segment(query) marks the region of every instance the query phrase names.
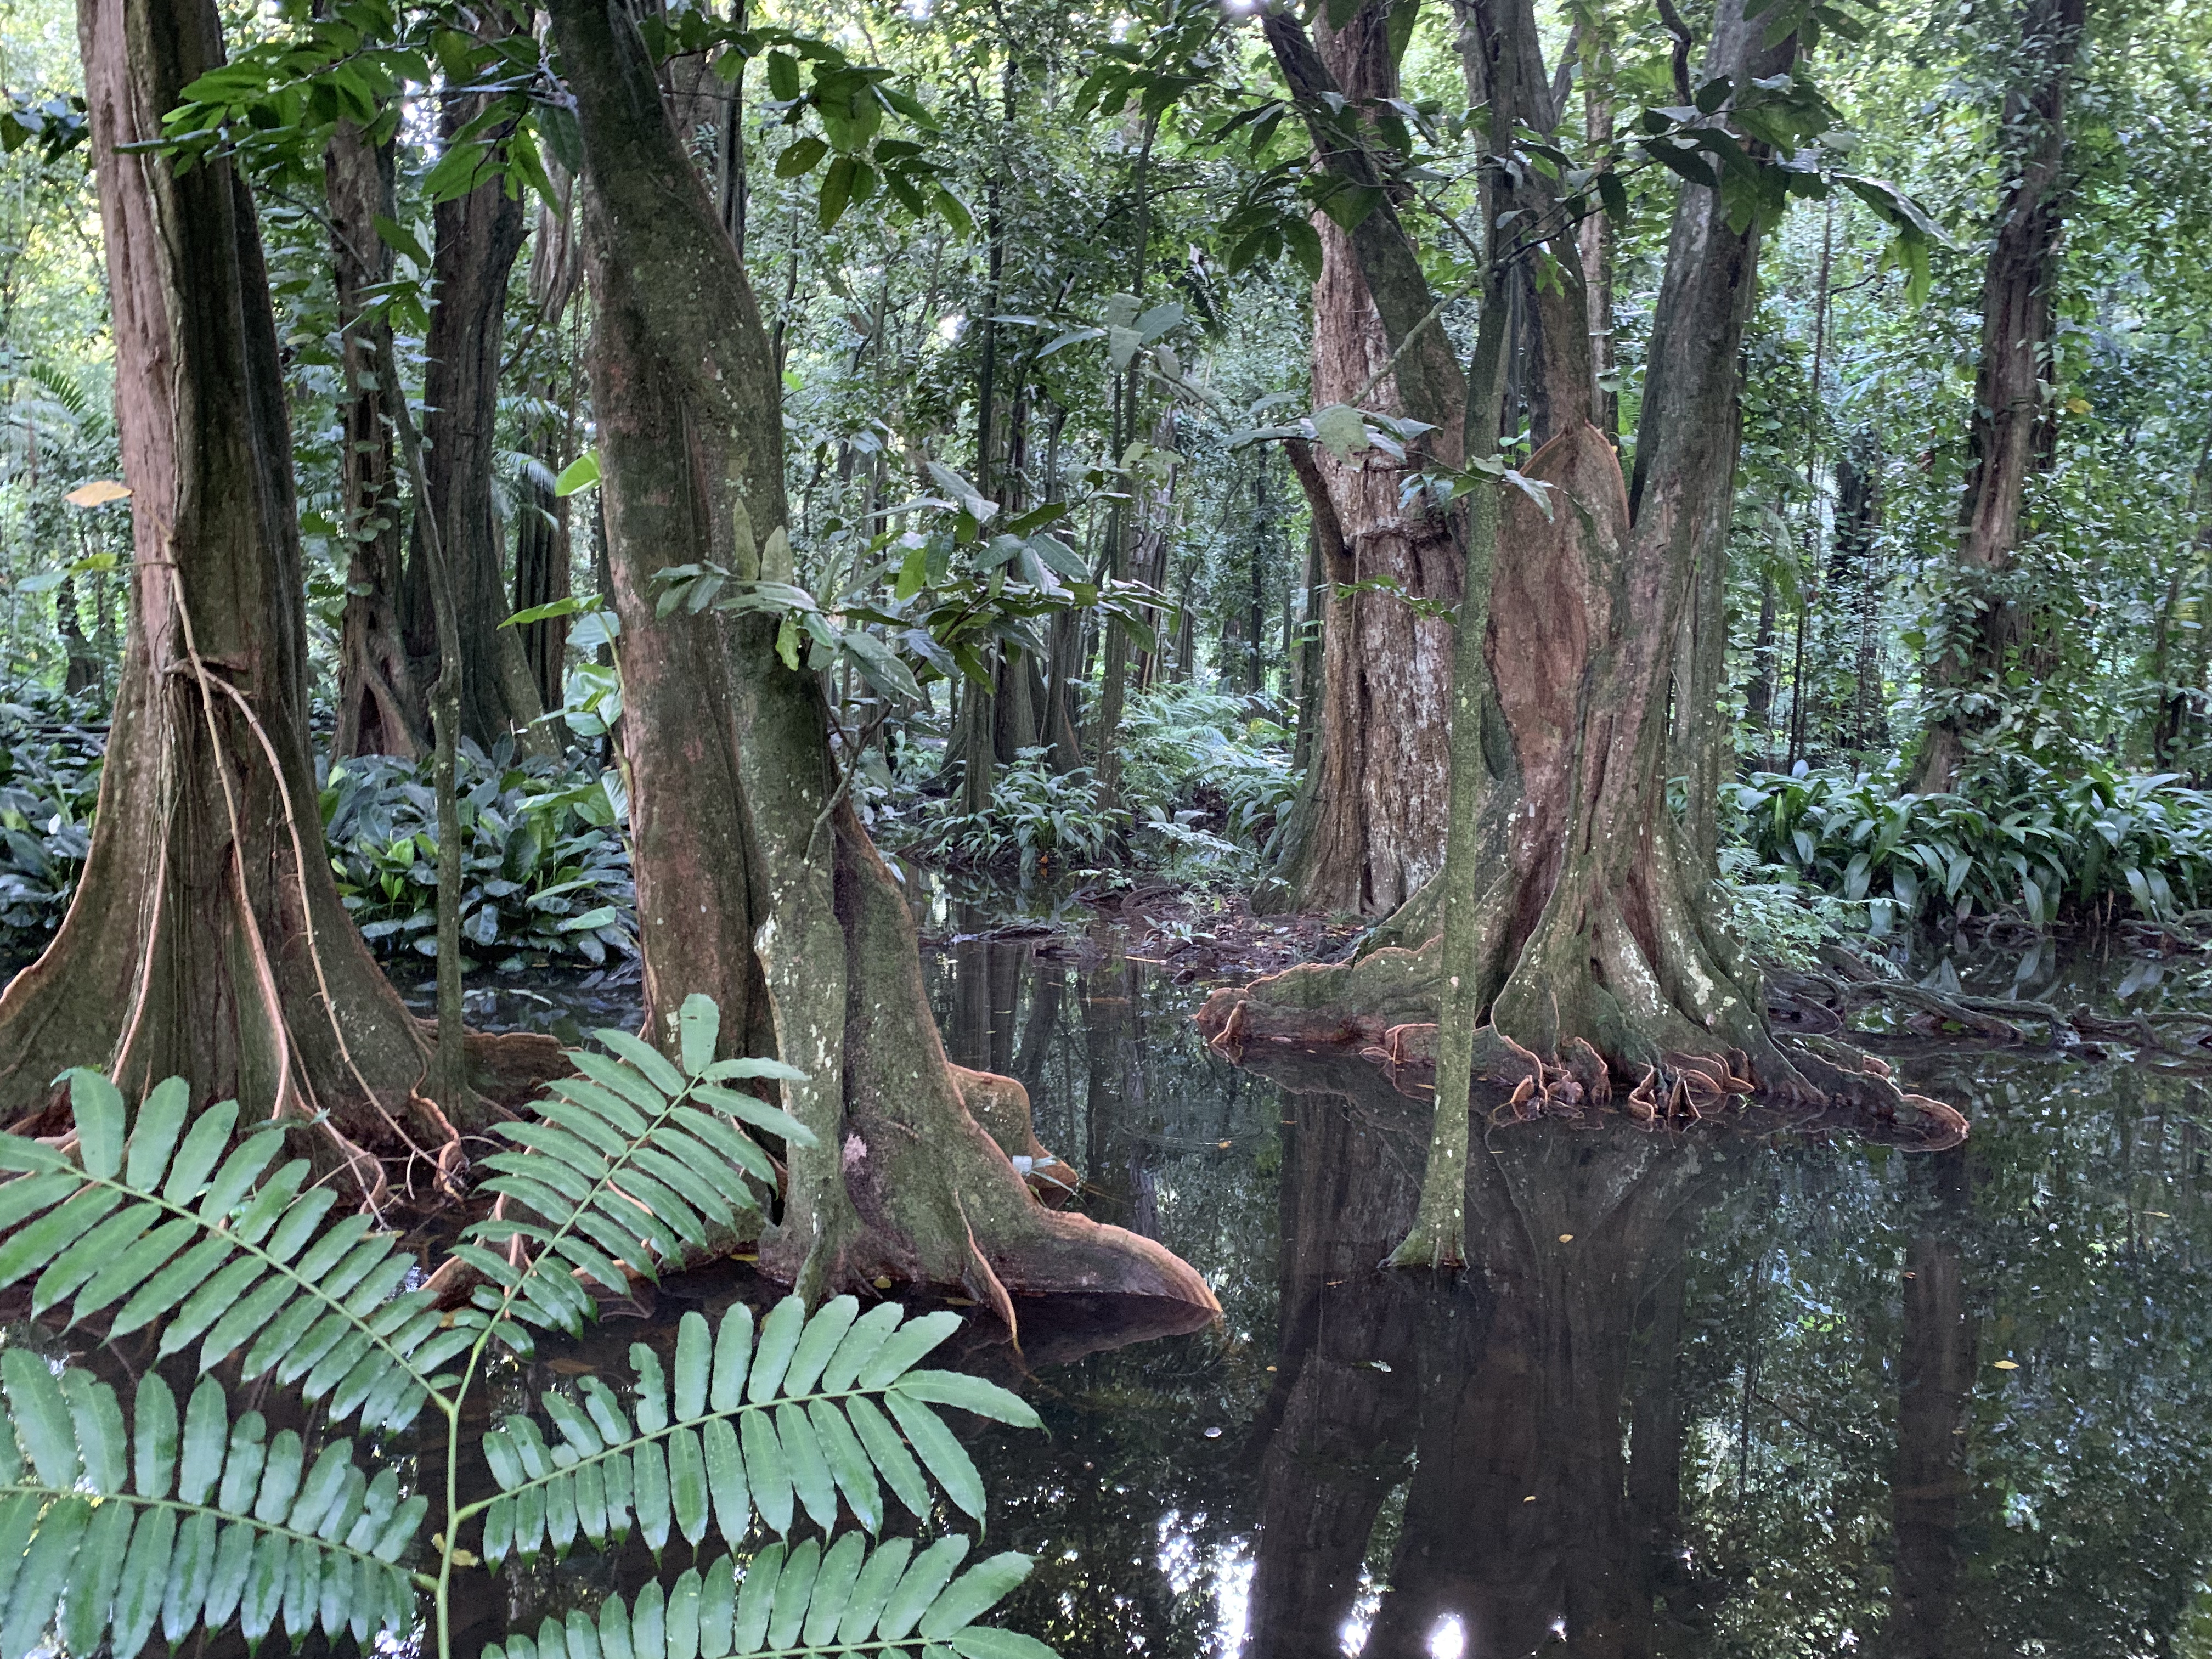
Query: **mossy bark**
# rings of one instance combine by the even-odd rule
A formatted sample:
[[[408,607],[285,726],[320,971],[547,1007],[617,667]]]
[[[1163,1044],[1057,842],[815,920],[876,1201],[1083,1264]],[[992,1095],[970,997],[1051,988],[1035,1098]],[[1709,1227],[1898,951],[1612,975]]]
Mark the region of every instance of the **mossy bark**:
[[[1593,424],[1578,252],[1538,174],[1525,168],[1511,186],[1521,223],[1558,229],[1491,254],[1499,286],[1520,281],[1515,263],[1547,267],[1527,305],[1547,319],[1522,370],[1534,383],[1527,404],[1558,428],[1520,470],[1535,490],[1506,492],[1487,570],[1474,557],[1462,623],[1480,629],[1481,651],[1461,658],[1480,680],[1454,693],[1479,775],[1462,780],[1453,828],[1474,848],[1461,885],[1416,898],[1352,963],[1297,969],[1210,1001],[1200,1022],[1231,1052],[1259,1037],[1358,1042],[1397,1065],[1408,1049],[1436,1048],[1440,1017],[1469,1048],[1472,1076],[1511,1086],[1516,1111],[1580,1110],[1617,1097],[1634,1116],[1680,1115],[1755,1090],[1809,1103],[1835,1098],[1947,1133],[1957,1115],[1902,1096],[1882,1072],[1839,1048],[1781,1047],[1770,1032],[1759,977],[1717,924],[1705,897],[1713,872],[1668,804],[1667,780],[1680,765],[1667,714],[1685,619],[1708,609],[1733,487],[1740,345],[1755,294],[1759,230],[1731,225],[1716,190],[1686,184],[1674,216],[1649,356],[1633,483]],[[1541,127],[1531,99],[1534,21],[1526,0],[1476,1],[1462,38],[1472,91]],[[1738,82],[1787,70],[1795,43],[1766,46],[1737,0],[1723,0],[1709,69]],[[1439,1091],[1439,1147],[1463,1146],[1467,1093]],[[1455,1172],[1438,1167],[1430,1210],[1443,1218],[1462,1202]],[[1449,1238],[1417,1239],[1425,1260],[1450,1260]],[[1449,911],[1455,962],[1447,966],[1438,924]]]
[[[761,1248],[763,1267],[812,1295],[888,1278],[919,1286],[962,1287],[1012,1321],[1015,1294],[1079,1291],[1164,1298],[1212,1310],[1214,1300],[1198,1274],[1153,1242],[1042,1208],[964,1100],[978,1086],[948,1064],[923,991],[912,915],[840,787],[820,676],[781,663],[771,617],[720,613],[653,617],[655,565],[709,557],[742,578],[789,578],[780,385],[768,336],[734,248],[663,106],[653,65],[627,10],[609,0],[555,0],[554,33],[582,130],[587,268],[598,319],[591,356],[617,599],[625,625],[621,645],[650,1030],[656,1037],[683,995],[702,991],[722,1002],[726,1043],[767,1039],[807,1080],[786,1086],[783,1104],[817,1135],[815,1148],[790,1148],[783,1214]],[[990,1115],[1005,1139],[1018,1085],[993,1079]]]
[[[52,1079],[74,1064],[105,1068],[132,1097],[166,1076],[184,1076],[202,1101],[236,1096],[251,1114],[300,1116],[325,1162],[346,1166],[371,1196],[383,1188],[380,1158],[427,1157],[446,1175],[458,1166],[460,1129],[418,1091],[428,1067],[427,1028],[411,1017],[351,927],[324,855],[307,731],[304,592],[277,346],[252,204],[242,179],[219,156],[180,173],[167,158],[121,149],[153,141],[185,84],[222,63],[220,24],[210,0],[83,0],[79,21],[114,317],[118,427],[133,512],[135,568],[131,625],[91,848],[71,909],[49,949],[0,995],[0,1105],[20,1130],[58,1127]],[[485,1091],[510,1097],[554,1065],[555,1044],[524,1038],[477,1048]]]

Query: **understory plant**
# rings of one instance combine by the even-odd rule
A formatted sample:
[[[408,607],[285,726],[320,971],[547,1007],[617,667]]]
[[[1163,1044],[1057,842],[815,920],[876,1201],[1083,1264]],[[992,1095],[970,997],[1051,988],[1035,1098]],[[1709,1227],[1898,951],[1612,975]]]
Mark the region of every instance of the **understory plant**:
[[[1135,694],[1124,710],[1120,730],[1121,781],[1118,803],[1103,807],[1091,768],[1055,770],[1047,749],[1029,749],[994,774],[990,806],[977,813],[959,811],[957,797],[893,799],[885,834],[903,833],[902,846],[923,859],[958,867],[1033,866],[1042,859],[1076,867],[1102,863],[1124,849],[1129,862],[1188,880],[1253,881],[1278,848],[1281,817],[1296,794],[1300,777],[1289,763],[1289,734],[1251,700],[1170,684]]]
[[[633,1344],[629,1386],[563,1379],[479,1435],[465,1427],[488,1378],[547,1332],[574,1334],[594,1315],[592,1286],[619,1297],[674,1264],[715,1255],[752,1231],[778,1174],[769,1147],[808,1140],[798,1121],[729,1085],[790,1073],[770,1060],[713,1060],[719,1018],[710,1000],[691,997],[679,1015],[679,1065],[626,1032],[597,1032],[610,1053],[578,1052],[532,1121],[504,1125],[483,1189],[501,1200],[424,1282],[412,1253],[366,1212],[342,1215],[275,1123],[240,1129],[234,1103],[192,1112],[183,1080],[161,1083],[133,1110],[106,1077],[72,1073],[73,1143],[1,1136],[0,1287],[30,1282],[33,1314],[102,1322],[109,1342],[152,1328],[159,1354],[129,1391],[14,1343],[0,1352],[0,1659],[40,1650],[132,1659],[149,1644],[235,1628],[253,1646],[281,1622],[291,1641],[348,1632],[363,1652],[408,1645],[450,1659],[456,1575],[641,1536],[656,1558],[680,1534],[692,1564],[631,1594],[611,1593],[483,1650],[494,1659],[720,1659],[759,1654],[854,1654],[1040,1659],[1042,1644],[976,1622],[1030,1571],[1028,1557],[1001,1553],[965,1570],[969,1538],[935,1524],[948,1508],[981,1521],[985,1498],[973,1462],[937,1412],[948,1405],[1025,1427],[1040,1425],[1024,1401],[989,1382],[921,1364],[960,1323],[950,1310],[908,1318],[896,1303],[781,1301],[759,1321],[740,1303],[715,1322],[685,1313],[671,1357]],[[412,1465],[373,1454],[426,1413],[431,1430]],[[270,1431],[260,1407],[287,1395],[305,1407],[306,1429]],[[896,1505],[920,1522],[924,1537],[886,1536]],[[199,1378],[179,1399],[185,1353]]]
[[[536,757],[517,758],[504,738],[490,755],[465,740],[457,758],[457,790],[463,848],[462,938],[483,964],[505,971],[556,963],[603,965],[611,955],[635,956],[634,889],[623,827],[625,801],[614,774]],[[331,769],[320,796],[325,832],[342,900],[373,949],[386,956],[436,955],[437,809],[426,767],[386,756],[348,758]]]
[[[20,954],[36,950],[59,923],[87,852],[105,749],[105,712],[90,695],[72,696],[48,688],[25,685],[0,705],[0,951]]]
[[[2018,756],[1990,762],[1962,777],[1954,792],[1919,796],[1905,790],[1899,774],[1827,769],[1757,774],[1734,788],[1744,839],[1757,862],[1782,867],[1820,890],[1894,912],[1897,920],[2005,913],[2045,927],[2065,916],[2128,908],[2149,920],[2166,920],[2212,903],[2212,793],[2186,787],[2178,775],[2133,773],[2099,760],[2062,769]]]

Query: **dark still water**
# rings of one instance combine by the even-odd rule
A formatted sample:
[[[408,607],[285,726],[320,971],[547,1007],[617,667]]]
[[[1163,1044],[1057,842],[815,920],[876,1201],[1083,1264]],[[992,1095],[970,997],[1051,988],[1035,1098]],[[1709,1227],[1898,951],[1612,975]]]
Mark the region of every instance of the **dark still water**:
[[[1038,1367],[1028,1389],[1053,1435],[994,1435],[980,1449],[1005,1539],[1042,1561],[1012,1620],[1073,1656],[1598,1655],[2212,1656],[2212,1314],[2203,1073],[2164,1068],[2121,1046],[2069,1054],[1931,1050],[1893,1055],[1913,1085],[1966,1109],[1975,1131],[1959,1152],[1909,1154],[1839,1134],[1520,1126],[1492,1131],[1470,1210],[1472,1272],[1448,1279],[1376,1271],[1411,1218],[1425,1144],[1425,1114],[1363,1064],[1279,1064],[1270,1081],[1211,1056],[1188,1023],[1199,994],[1127,962],[1079,967],[977,940],[933,956],[938,1008],[955,1059],[1018,1075],[1032,1091],[1039,1138],[1082,1170],[1090,1212],[1154,1234],[1205,1272],[1227,1314],[1220,1328]],[[2181,1006],[2202,988],[2133,958],[2041,956],[1965,964],[1970,987],[2121,1006]]]

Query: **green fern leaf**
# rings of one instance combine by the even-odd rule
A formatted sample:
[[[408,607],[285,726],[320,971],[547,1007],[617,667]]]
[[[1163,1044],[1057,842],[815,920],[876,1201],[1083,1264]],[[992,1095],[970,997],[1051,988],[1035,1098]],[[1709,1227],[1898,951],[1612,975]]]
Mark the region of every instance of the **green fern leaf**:
[[[943,1538],[916,1556],[911,1540],[895,1540],[870,1553],[859,1534],[846,1534],[827,1545],[811,1539],[789,1550],[780,1541],[766,1547],[741,1568],[726,1556],[682,1575],[666,1592],[651,1583],[627,1603],[617,1595],[603,1602],[595,1625],[574,1613],[484,1649],[482,1659],[591,1659],[597,1655],[664,1653],[672,1659],[769,1659],[775,1655],[822,1659],[862,1654],[911,1659],[933,1644],[981,1659],[1052,1659],[1052,1650],[1033,1639],[978,1623],[1028,1576],[1034,1563],[1015,1553],[994,1556],[954,1577],[970,1546],[964,1537]]]
[[[6,1408],[0,1431],[0,1656],[21,1659],[52,1630],[67,1652],[90,1655],[105,1641],[116,1659],[133,1659],[160,1627],[173,1644],[198,1627],[216,1632],[233,1622],[254,1642],[281,1621],[295,1641],[319,1626],[332,1638],[342,1630],[404,1629],[413,1620],[413,1582],[399,1563],[416,1540],[428,1499],[402,1496],[397,1475],[388,1470],[372,1481],[352,1461],[350,1441],[327,1443],[308,1467],[300,1436],[288,1429],[268,1441],[258,1412],[231,1419],[221,1385],[204,1378],[182,1421],[167,1383],[150,1371],[138,1382],[130,1430],[112,1387],[80,1369],[54,1372],[28,1350],[13,1346],[0,1353]]]
[[[273,1170],[285,1141],[281,1127],[261,1125],[233,1142],[239,1109],[228,1101],[207,1109],[185,1127],[190,1092],[179,1079],[156,1085],[132,1116],[110,1080],[82,1067],[68,1074],[77,1133],[76,1159],[35,1141],[0,1135],[0,1167],[21,1172],[0,1184],[0,1289],[34,1273],[33,1311],[65,1310],[71,1323],[111,1310],[110,1340],[158,1323],[161,1356],[197,1345],[203,1371],[241,1353],[241,1377],[296,1383],[337,1422],[357,1415],[371,1428],[404,1427],[440,1389],[439,1366],[477,1340],[487,1321],[477,1310],[442,1317],[426,1292],[399,1293],[415,1260],[363,1215],[328,1221],[337,1199],[331,1188],[307,1186],[311,1166],[297,1159]],[[35,1437],[48,1428],[33,1400],[17,1425]]]
[[[974,1464],[929,1402],[952,1405],[1014,1422],[1036,1420],[1027,1407],[1003,1389],[958,1373],[913,1369],[958,1325],[957,1316],[935,1313],[902,1323],[896,1307],[860,1316],[854,1297],[836,1297],[809,1316],[801,1299],[782,1299],[761,1322],[756,1344],[751,1310],[738,1304],[714,1326],[694,1310],[679,1322],[672,1379],[655,1350],[632,1345],[634,1423],[604,1382],[586,1377],[573,1396],[556,1391],[542,1403],[542,1419],[513,1414],[487,1431],[481,1445],[499,1494],[461,1510],[459,1522],[482,1517],[481,1553],[489,1560],[533,1557],[549,1537],[557,1553],[575,1535],[599,1547],[619,1536],[633,1505],[638,1529],[656,1556],[676,1534],[697,1548],[712,1531],[732,1547],[746,1538],[757,1516],[775,1535],[789,1537],[801,1513],[825,1534],[836,1526],[842,1502],[869,1533],[882,1526],[884,1486],[918,1516],[929,1514],[932,1477],[955,1504],[979,1518],[984,1500]]]
[[[483,1160],[492,1175],[482,1186],[502,1200],[502,1213],[469,1229],[458,1255],[488,1281],[475,1292],[473,1305],[491,1317],[504,1340],[511,1322],[574,1333],[595,1311],[586,1284],[623,1297],[635,1279],[653,1279],[664,1266],[725,1253],[757,1225],[761,1191],[772,1189],[778,1171],[768,1152],[738,1126],[742,1123],[793,1144],[811,1145],[811,1134],[787,1113],[721,1086],[715,1078],[790,1073],[773,1062],[711,1061],[720,1023],[689,1002],[678,1022],[685,1071],[630,1034],[608,1030],[593,1034],[608,1052],[570,1051],[577,1075],[555,1081],[533,1123],[502,1126],[498,1132],[512,1146]],[[517,1267],[503,1253],[519,1242],[529,1259]]]

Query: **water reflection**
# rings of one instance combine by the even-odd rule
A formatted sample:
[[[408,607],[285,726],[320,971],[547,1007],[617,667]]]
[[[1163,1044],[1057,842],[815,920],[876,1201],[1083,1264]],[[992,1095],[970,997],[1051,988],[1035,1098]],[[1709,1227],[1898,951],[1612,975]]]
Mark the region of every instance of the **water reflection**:
[[[1042,1138],[1073,1152],[1094,1212],[1152,1231],[1209,1274],[1228,1315],[1220,1330],[1036,1369],[1030,1385],[1054,1438],[991,1437],[981,1449],[1011,1537],[1044,1560],[1018,1621],[1072,1655],[1651,1655],[2212,1654],[2207,1374],[2205,1105],[2200,1074],[2128,1052],[1896,1051],[1913,1085],[1961,1104],[1977,1121],[1968,1147],[1933,1157],[1769,1122],[1656,1138],[1629,1127],[1520,1126],[1492,1132],[1470,1196],[1471,1271],[1446,1279],[1377,1271],[1412,1213],[1425,1134],[1424,1113],[1365,1066],[1277,1053],[1265,1078],[1223,1066],[1188,1030],[1191,994],[1114,959],[1039,959],[1027,943],[969,939],[930,963],[946,1029],[997,1044],[1032,1089]],[[2038,963],[2039,984],[2108,1000],[2138,963]]]

